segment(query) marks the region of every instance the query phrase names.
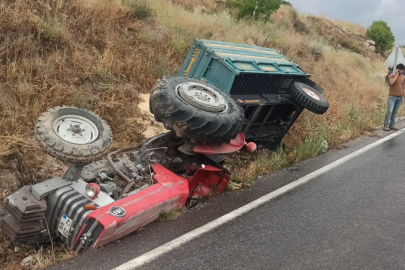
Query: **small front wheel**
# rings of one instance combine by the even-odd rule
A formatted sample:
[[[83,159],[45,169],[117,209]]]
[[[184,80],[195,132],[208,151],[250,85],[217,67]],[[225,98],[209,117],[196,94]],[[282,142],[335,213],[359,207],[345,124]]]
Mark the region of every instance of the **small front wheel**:
[[[101,157],[105,153],[112,141],[112,133],[110,128],[106,122],[99,116],[86,110],[73,107],[57,107],[48,110],[41,115],[38,119],[34,131],[35,137],[41,147],[50,155],[64,161],[76,163],[85,163]]]

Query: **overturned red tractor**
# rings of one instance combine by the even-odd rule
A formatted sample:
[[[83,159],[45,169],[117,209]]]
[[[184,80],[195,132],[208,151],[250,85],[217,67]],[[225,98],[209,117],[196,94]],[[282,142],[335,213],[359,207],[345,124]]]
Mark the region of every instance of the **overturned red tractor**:
[[[59,107],[48,110],[40,116],[35,127],[35,136],[41,147],[49,154],[62,160],[73,163],[63,177],[56,177],[31,186],[25,186],[9,196],[1,215],[1,230],[14,243],[25,245],[36,245],[46,243],[57,237],[77,252],[87,247],[96,247],[121,238],[156,219],[161,213],[197,203],[199,199],[212,193],[222,192],[229,181],[229,173],[222,165],[225,154],[240,150],[246,143],[241,130],[243,119],[243,112],[240,106],[227,96],[214,87],[196,80],[177,77],[173,77],[160,81],[151,93],[151,110],[155,115],[171,132],[155,136],[136,146],[123,149],[110,153],[103,159],[89,164],[93,159],[101,157],[107,150],[112,140],[112,133],[107,123],[98,116],[88,111],[72,107]]]

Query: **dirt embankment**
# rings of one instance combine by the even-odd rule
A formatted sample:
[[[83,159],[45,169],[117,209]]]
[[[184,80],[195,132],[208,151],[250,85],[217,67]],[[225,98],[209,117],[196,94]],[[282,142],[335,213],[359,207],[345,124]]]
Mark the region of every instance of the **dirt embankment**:
[[[168,131],[164,128],[163,124],[156,122],[152,113],[150,113],[149,108],[149,99],[150,95],[148,94],[140,94],[140,98],[143,100],[138,104],[138,107],[143,115],[144,115],[142,125],[146,127],[146,130],[143,131],[143,136],[144,134],[145,138],[149,138],[162,133],[166,132]]]

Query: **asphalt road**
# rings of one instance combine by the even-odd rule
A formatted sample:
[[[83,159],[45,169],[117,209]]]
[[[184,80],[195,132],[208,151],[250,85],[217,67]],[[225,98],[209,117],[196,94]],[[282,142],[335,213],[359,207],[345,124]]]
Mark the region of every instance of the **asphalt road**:
[[[405,269],[405,198],[405,136],[403,134],[382,144],[319,176],[307,183],[261,206],[250,212],[171,251],[140,267],[139,269],[267,269]],[[237,192],[229,192],[209,200],[200,206],[188,211],[173,221],[158,221],[133,235],[120,241],[88,252],[49,269],[111,269],[120,265],[252,201],[379,139],[380,135],[392,134],[377,131],[375,136],[359,138],[349,143],[340,150],[333,150],[321,156],[260,179],[250,189]]]

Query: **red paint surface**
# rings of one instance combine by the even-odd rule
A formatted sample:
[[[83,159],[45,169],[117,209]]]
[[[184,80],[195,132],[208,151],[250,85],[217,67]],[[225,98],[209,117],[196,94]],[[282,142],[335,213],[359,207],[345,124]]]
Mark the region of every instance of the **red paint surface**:
[[[196,199],[215,193],[223,192],[230,178],[223,170],[210,166],[190,166],[189,173],[194,172],[193,175],[186,179],[175,174],[159,164],[155,164],[151,166],[155,174],[153,176],[157,183],[134,194],[103,207],[94,211],[87,216],[86,220],[95,219],[103,226],[103,230],[98,239],[94,239],[93,247],[99,246],[123,237],[155,220],[161,213],[184,207],[189,197]],[[123,217],[116,217],[110,214],[109,209],[113,206],[118,206],[124,208],[127,214]],[[85,228],[84,224],[76,240],[78,242]]]
[[[207,145],[201,142],[196,142],[193,149],[194,152],[206,155],[218,155],[227,154],[238,151],[244,146],[245,142],[245,138],[243,133],[239,133],[236,138],[232,140],[228,143],[223,143],[219,145],[215,144],[213,144]]]

